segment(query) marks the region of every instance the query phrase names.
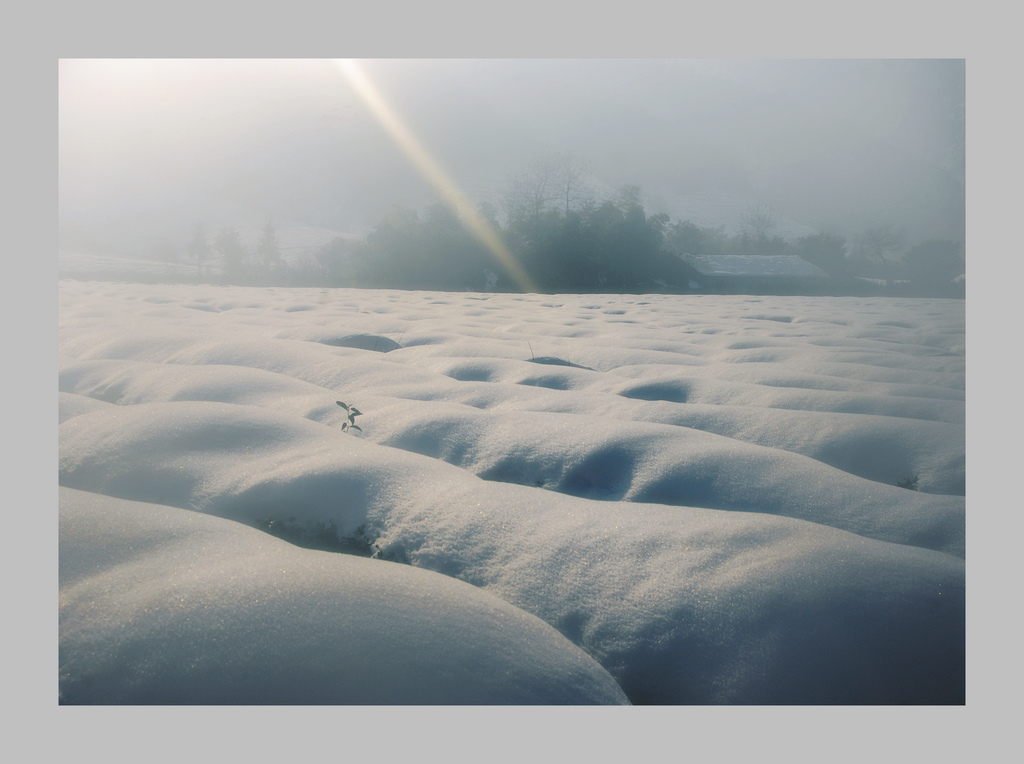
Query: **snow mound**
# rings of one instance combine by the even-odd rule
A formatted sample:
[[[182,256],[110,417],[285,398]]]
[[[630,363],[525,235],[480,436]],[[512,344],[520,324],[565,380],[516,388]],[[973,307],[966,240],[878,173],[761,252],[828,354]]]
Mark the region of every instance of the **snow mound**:
[[[60,426],[60,481],[64,485],[126,498],[173,505],[254,522],[267,515],[301,511],[309,521],[333,521],[347,531],[365,522],[367,507],[392,505],[394,486],[405,486],[406,495],[439,484],[476,493],[479,504],[491,503],[495,488],[463,470],[426,456],[456,463],[492,483],[512,483],[602,501],[702,507],[796,517],[874,538],[964,555],[964,518],[962,498],[926,495],[855,478],[810,459],[693,430],[650,424],[627,425],[558,414],[486,417],[450,415],[438,422],[436,410],[421,419],[413,412],[390,416],[401,428],[380,427],[383,446],[343,433],[339,428],[246,405],[185,401],[102,408],[70,419]]]
[[[255,529],[295,528],[384,559],[342,562],[361,576],[381,569],[437,573],[540,619],[600,664],[634,703],[964,703],[964,346],[962,301],[820,298],[445,294],[367,290],[282,290],[61,282],[59,481],[64,488],[146,505],[155,513],[197,512],[259,542],[281,561],[338,558],[289,545]],[[132,540],[138,562],[175,579],[179,564]],[[82,644],[99,656],[113,635],[88,643],[88,631],[61,628],[69,656]],[[390,351],[323,341],[352,336],[402,338]],[[359,408],[361,433],[345,432],[340,400]],[[90,630],[121,607],[114,595],[98,605]],[[81,559],[102,560],[104,545],[86,546]],[[89,667],[85,658],[67,678],[69,689]],[[391,608],[387,591],[366,617]],[[238,539],[224,534],[225,566]],[[62,553],[84,530],[62,536]],[[95,532],[111,519],[100,513]]]
[[[379,335],[362,334],[327,337],[317,340],[327,345],[341,347],[346,347],[362,349],[385,353],[402,348],[400,344],[393,339]]]
[[[362,528],[382,555],[471,583],[546,621],[602,663],[635,702],[958,702],[955,667],[962,664],[963,561],[949,555],[900,544],[884,543],[816,523],[763,514],[577,498],[509,483],[483,481],[462,470],[404,450],[385,448],[324,425],[233,404],[179,402],[112,406],[67,420],[60,428],[60,484],[114,496],[190,508],[255,525],[272,518],[295,518],[309,526],[328,523],[346,538]],[[894,497],[915,494],[891,487]]]
[[[300,549],[239,524],[183,510],[120,500],[64,488],[60,490],[60,694],[64,704],[619,704],[629,702],[611,676],[592,659],[547,624],[493,596],[454,579],[404,565]]]

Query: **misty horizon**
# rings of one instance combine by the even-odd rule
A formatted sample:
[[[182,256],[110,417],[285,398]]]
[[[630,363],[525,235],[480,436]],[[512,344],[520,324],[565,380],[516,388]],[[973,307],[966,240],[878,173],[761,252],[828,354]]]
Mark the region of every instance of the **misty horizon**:
[[[625,184],[639,186],[646,211],[709,226],[737,224],[744,206],[767,205],[795,235],[823,231],[854,237],[872,226],[889,225],[906,232],[908,245],[930,238],[964,242],[965,67],[964,60],[730,60],[573,59],[373,60],[359,62],[369,81],[468,200],[497,205],[508,174],[546,154],[570,151],[586,160],[594,189],[608,196]],[[417,211],[439,200],[438,193],[397,146],[332,60],[61,60],[59,67],[59,222],[137,247],[165,235],[184,239],[197,221],[210,227],[257,225],[268,214],[281,226],[305,225],[364,235],[395,206]]]

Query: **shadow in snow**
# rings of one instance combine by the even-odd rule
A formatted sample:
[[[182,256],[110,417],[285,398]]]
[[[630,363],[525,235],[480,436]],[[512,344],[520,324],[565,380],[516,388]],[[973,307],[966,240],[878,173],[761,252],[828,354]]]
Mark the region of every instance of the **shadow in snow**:
[[[322,344],[338,347],[346,347],[367,350],[384,353],[404,347],[397,342],[385,336],[372,334],[354,334],[336,337],[331,337],[319,340]]]
[[[668,381],[642,384],[627,388],[618,393],[623,397],[639,400],[652,401],[661,401],[681,403],[686,403],[690,395],[690,387],[687,383],[680,381]]]

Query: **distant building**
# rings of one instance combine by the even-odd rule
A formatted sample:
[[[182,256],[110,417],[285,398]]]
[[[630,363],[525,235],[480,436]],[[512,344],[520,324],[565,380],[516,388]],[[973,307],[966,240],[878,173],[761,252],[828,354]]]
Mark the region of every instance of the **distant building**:
[[[718,293],[749,293],[790,294],[813,293],[822,289],[830,277],[825,271],[796,255],[680,255],[681,260],[690,268],[689,289],[696,291]]]

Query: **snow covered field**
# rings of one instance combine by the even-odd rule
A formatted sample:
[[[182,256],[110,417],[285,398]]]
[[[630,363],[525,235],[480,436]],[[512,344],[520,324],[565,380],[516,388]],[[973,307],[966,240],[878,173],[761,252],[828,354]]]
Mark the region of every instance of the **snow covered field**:
[[[60,688],[63,703],[958,704],[965,700],[965,535],[964,301],[917,299],[642,295],[529,295],[125,284],[62,281],[59,288]],[[356,431],[338,400],[357,408]]]

